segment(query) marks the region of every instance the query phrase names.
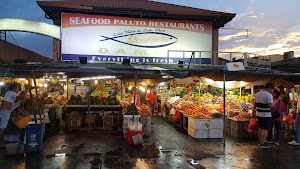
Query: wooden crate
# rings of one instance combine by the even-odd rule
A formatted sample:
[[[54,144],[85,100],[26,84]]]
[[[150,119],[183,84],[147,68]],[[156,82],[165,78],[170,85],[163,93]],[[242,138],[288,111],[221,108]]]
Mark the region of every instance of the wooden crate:
[[[248,136],[248,135],[244,129],[245,128],[241,129],[237,129],[231,128],[231,136],[235,137],[233,138],[239,138],[237,139],[242,138],[247,138]]]
[[[113,123],[113,116],[111,115],[105,115],[107,116],[103,116],[103,130],[113,130],[113,126],[114,128]]]
[[[82,127],[83,123],[83,115],[78,113],[79,114],[69,114],[67,118],[68,118],[68,122],[67,124],[68,128],[78,128]]]
[[[225,118],[225,127],[227,127],[231,128],[231,121],[233,121],[229,118]]]
[[[225,131],[226,133],[227,134],[231,136],[231,126],[227,126]]]
[[[231,120],[231,128],[234,129],[244,129],[245,127],[245,125],[249,124],[249,120]]]

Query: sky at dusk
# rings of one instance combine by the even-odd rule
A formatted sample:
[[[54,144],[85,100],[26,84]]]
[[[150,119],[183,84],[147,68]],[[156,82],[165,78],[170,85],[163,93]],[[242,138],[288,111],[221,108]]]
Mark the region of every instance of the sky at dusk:
[[[222,0],[155,0],[155,1],[175,4],[205,9],[232,13],[236,13],[237,15],[234,19],[225,26],[225,28],[234,28],[232,29],[220,29],[219,46],[219,51],[236,52],[246,52],[264,55],[275,54],[282,54],[287,51],[294,51],[296,57],[300,56],[300,12],[299,8],[300,4],[299,0]],[[0,18],[19,18],[52,23],[52,20],[46,19],[44,13],[37,4],[35,0],[1,0],[0,11]],[[52,38],[34,34],[21,32],[10,32],[20,46],[45,56],[52,58]],[[16,44],[12,38],[8,36],[8,41]],[[248,37],[246,30],[235,30],[238,29],[248,29]]]

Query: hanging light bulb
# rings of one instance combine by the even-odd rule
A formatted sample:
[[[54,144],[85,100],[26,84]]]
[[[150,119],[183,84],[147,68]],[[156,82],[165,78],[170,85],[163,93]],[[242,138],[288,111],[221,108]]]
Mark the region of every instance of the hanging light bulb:
[[[64,85],[64,90],[67,90],[67,85]]]
[[[93,83],[98,84],[98,80],[94,80],[96,81]]]

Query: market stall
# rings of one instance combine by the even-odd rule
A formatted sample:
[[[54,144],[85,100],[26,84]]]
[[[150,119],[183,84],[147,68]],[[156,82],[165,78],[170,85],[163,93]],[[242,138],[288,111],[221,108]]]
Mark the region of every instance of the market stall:
[[[272,71],[271,70],[263,71],[251,71],[229,72],[217,67],[211,68],[195,70],[187,72],[190,77],[181,80],[188,83],[184,87],[185,90],[180,92],[180,94],[176,97],[169,97],[166,103],[166,106],[170,113],[169,117],[187,130],[188,130],[189,135],[195,138],[210,138],[210,134],[209,129],[214,128],[214,123],[210,126],[211,119],[214,120],[213,116],[219,113],[219,115],[225,115],[224,119],[219,119],[220,129],[224,129],[226,133],[236,138],[241,138],[248,137],[246,130],[252,114],[252,103],[253,95],[259,89],[253,86],[261,85],[270,82],[277,82],[276,85],[293,85],[294,83],[289,80],[293,77],[300,79],[297,76],[289,73]],[[178,80],[173,88],[180,89],[181,81]],[[201,87],[206,86],[206,85],[210,86],[205,89]],[[215,131],[214,132],[217,136],[219,132]],[[220,127],[223,123],[225,127]],[[185,95],[188,93],[193,93],[189,95]],[[185,97],[177,97],[181,95]],[[175,90],[171,88],[170,91]]]

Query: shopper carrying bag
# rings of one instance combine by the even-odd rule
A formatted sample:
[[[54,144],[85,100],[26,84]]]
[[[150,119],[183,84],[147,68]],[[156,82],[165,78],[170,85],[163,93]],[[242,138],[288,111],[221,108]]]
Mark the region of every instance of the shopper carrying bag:
[[[278,146],[281,138],[281,124],[283,116],[283,112],[287,111],[286,110],[286,107],[284,103],[280,97],[280,92],[276,90],[273,92],[274,100],[274,106],[271,110],[272,115],[272,119],[271,126],[269,130],[267,139],[269,143],[274,143]],[[275,128],[274,137],[273,139],[273,127]]]

